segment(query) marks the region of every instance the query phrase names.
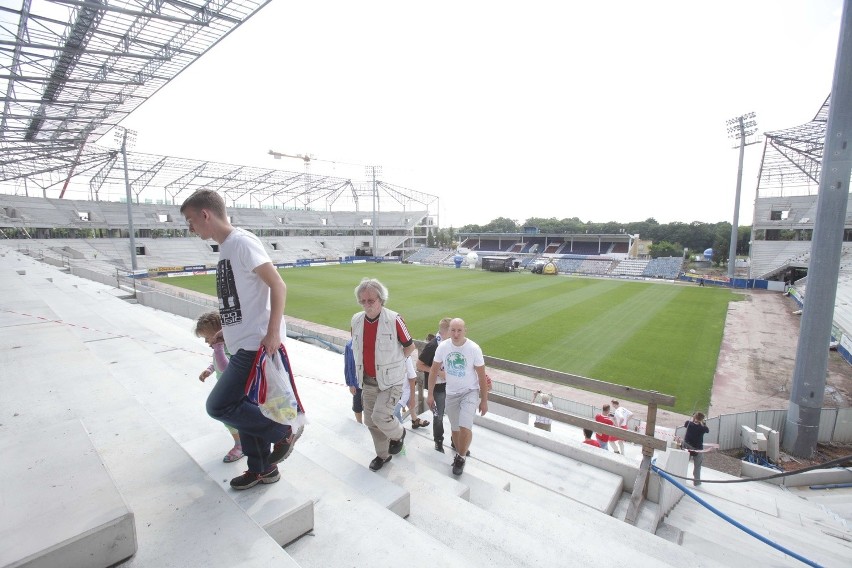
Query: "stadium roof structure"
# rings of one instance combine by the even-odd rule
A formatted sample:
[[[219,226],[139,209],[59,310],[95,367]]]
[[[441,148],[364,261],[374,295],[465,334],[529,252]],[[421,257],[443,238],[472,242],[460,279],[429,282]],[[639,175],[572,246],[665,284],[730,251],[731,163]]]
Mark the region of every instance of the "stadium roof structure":
[[[764,197],[804,195],[814,195],[818,192],[820,171],[826,132],[830,100],[829,96],[811,121],[802,125],[782,130],[765,133],[765,145],[758,185],[758,197]]]
[[[293,209],[348,210],[372,210],[373,187],[371,182],[357,182],[347,178],[325,175],[310,171],[298,172],[133,152],[128,152],[128,180],[136,202],[144,191],[149,195],[162,195],[163,203],[178,203],[193,192],[201,188],[216,190],[224,196],[229,206],[276,207]],[[382,202],[381,209],[388,210],[430,209],[430,205],[437,202],[437,197],[377,180],[376,185],[377,198]],[[120,153],[113,149],[106,160],[89,176],[90,199],[98,200],[101,188],[108,185],[124,187],[124,171]],[[366,200],[368,207],[361,208],[362,199]]]
[[[119,151],[102,144],[103,136],[155,93],[271,0],[16,0],[17,7],[0,6],[0,91],[4,107],[0,121],[0,184],[29,192],[27,183],[39,187],[43,196],[63,197],[67,188],[88,193],[89,199],[99,200],[102,188],[116,186],[125,195],[125,171]],[[379,181],[374,185],[331,176],[219,163],[127,151],[127,178],[136,202],[143,193],[171,202],[201,187],[219,190],[234,205],[309,208],[322,200],[327,210],[340,201],[359,210],[359,198],[375,195],[386,209],[430,209],[437,197]]]
[[[106,159],[104,150],[86,147],[88,143],[104,135],[141,104],[267,3],[266,0],[17,0],[18,8],[0,6],[0,87],[3,97],[3,113],[0,119],[0,150],[3,178],[71,168],[79,161],[84,165]]]

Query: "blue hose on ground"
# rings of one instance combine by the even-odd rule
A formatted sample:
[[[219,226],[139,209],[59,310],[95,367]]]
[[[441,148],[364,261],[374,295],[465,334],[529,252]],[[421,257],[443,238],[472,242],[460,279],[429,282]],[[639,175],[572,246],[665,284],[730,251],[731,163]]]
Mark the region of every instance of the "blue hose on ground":
[[[655,465],[656,458],[651,463],[652,470],[699,503],[712,512],[741,530],[779,551],[815,568],[822,568],[822,566],[772,541],[740,523],[699,497],[696,493],[689,489],[662,470]]]

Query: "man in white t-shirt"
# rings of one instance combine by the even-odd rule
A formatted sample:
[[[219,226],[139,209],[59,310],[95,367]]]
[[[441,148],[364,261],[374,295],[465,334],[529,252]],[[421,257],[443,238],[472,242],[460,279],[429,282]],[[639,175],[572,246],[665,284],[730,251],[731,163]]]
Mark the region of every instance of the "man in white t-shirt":
[[[550,432],[552,427],[552,419],[544,416],[535,415],[534,424],[535,427]],[[532,401],[534,404],[540,395],[541,399],[540,407],[541,406],[548,409],[553,409],[553,405],[551,401],[551,395],[547,394],[542,394],[540,389],[533,394]]]
[[[228,365],[207,399],[207,412],[211,417],[237,429],[248,464],[248,471],[230,481],[233,489],[246,489],[258,484],[274,483],[281,478],[276,464],[289,456],[301,431],[293,432],[291,426],[278,423],[264,416],[257,405],[248,401],[245,396],[245,386],[258,351],[262,347],[268,353],[276,353],[285,335],[283,314],[286,297],[286,286],[258,238],[245,230],[233,227],[228,220],[224,199],[214,190],[198,190],[186,199],[180,209],[193,233],[206,240],[210,238],[220,244],[216,278],[217,292],[224,341],[232,355]],[[303,414],[300,401],[298,413]]]
[[[446,378],[446,404],[445,409],[451,425],[453,443],[457,451],[452,470],[454,475],[461,475],[465,465],[465,458],[472,441],[473,420],[477,407],[483,417],[488,411],[487,396],[488,392],[483,353],[479,345],[467,338],[465,322],[458,317],[450,322],[449,341],[445,340],[438,344],[430,371],[428,383],[428,405],[433,409],[435,402],[434,393],[439,373],[443,370]]]
[[[633,416],[633,412],[621,406],[619,401],[613,399],[611,402],[613,411],[611,415],[613,419],[614,425],[627,430],[629,419]],[[614,443],[613,445],[615,453],[624,454],[624,444],[623,440],[616,438],[611,438]]]

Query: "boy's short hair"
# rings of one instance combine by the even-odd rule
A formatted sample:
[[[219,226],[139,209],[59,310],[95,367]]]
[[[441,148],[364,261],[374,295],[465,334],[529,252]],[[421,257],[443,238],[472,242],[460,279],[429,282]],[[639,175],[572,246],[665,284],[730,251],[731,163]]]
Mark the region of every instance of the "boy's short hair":
[[[183,203],[180,208],[181,214],[187,209],[201,210],[205,209],[211,212],[215,216],[221,219],[227,219],[227,214],[225,201],[220,194],[213,190],[201,189],[191,194]]]
[[[216,331],[220,330],[222,328],[220,315],[218,311],[212,311],[201,314],[197,319],[195,329],[195,335],[200,338],[205,330]]]
[[[591,429],[583,429],[583,432],[586,439],[591,438],[591,437],[593,433]]]
[[[697,412],[694,414],[694,418],[700,421],[704,421],[705,419],[705,415],[701,412]]]
[[[610,405],[608,404],[604,404],[602,408],[602,412],[604,413],[609,412],[610,408]]]

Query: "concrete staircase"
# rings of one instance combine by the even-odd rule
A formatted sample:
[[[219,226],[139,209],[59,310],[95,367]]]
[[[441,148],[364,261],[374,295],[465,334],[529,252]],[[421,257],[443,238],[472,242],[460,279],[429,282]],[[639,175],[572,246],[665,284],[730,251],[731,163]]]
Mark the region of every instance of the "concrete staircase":
[[[593,565],[605,561],[640,566],[731,566],[729,557],[705,549],[674,510],[666,524],[673,543],[614,518],[625,509],[625,476],[612,471],[633,467],[625,457],[592,453],[589,461],[619,459],[609,471],[582,461],[586,447],[568,455],[532,444],[530,436],[548,435],[494,416],[478,423],[465,473],[457,478],[450,473],[451,451],[435,452],[430,428],[407,431],[405,450],[377,473],[366,469],[374,455],[368,431],[352,419],[350,395],[342,380],[343,356],[294,340],[287,344],[309,423],[292,456],[280,465],[282,481],[243,492],[229,490],[227,481],[245,468],[244,462],[226,464],[220,461],[232,442],[226,430],[204,413],[204,400],[212,385],[196,379],[211,359],[208,347],[192,334],[192,321],[118,299],[119,291],[63,273],[13,252],[0,249],[0,285],[6,293],[0,299],[0,376],[5,392],[0,401],[0,432],[28,431],[59,420],[81,420],[134,519],[138,549],[125,566],[373,566],[394,563],[482,566]],[[43,491],[36,483],[15,487],[15,491]],[[56,475],[63,480],[76,470],[70,466]],[[2,542],[16,537],[2,525]],[[14,511],[20,519],[32,512]]]
[[[724,484],[703,483],[698,488],[687,482],[687,487],[711,505],[756,532],[790,551],[822,566],[849,566],[852,558],[852,534],[843,519],[804,497],[801,492],[792,493],[785,487],[759,482]],[[728,566],[772,566],[783,567],[801,566],[802,562],[758,540],[714,514],[698,502],[685,496],[672,510],[658,529],[657,534]],[[723,473],[703,468],[701,477],[706,480],[731,480],[736,478]]]
[[[137,542],[137,552],[124,564],[130,566],[256,566],[263,563],[284,566],[296,565],[277,543],[214,482],[147,410],[142,401],[117,380],[114,365],[131,360],[136,380],[149,382],[150,399],[169,400],[169,386],[184,379],[178,371],[154,379],[146,364],[152,350],[172,350],[167,337],[148,328],[155,320],[133,315],[139,309],[116,298],[102,286],[79,279],[9,252],[0,258],[0,354],[0,379],[4,395],[0,400],[0,429],[4,440],[15,438],[27,442],[29,450],[7,454],[7,459],[31,468],[54,456],[41,456],[41,452],[50,452],[53,435],[45,426],[81,421],[113,485],[134,517],[134,525],[117,532],[107,525],[84,532],[79,526],[85,511],[105,511],[115,502],[107,483],[101,482],[102,495],[94,495],[87,507],[68,509],[51,516],[51,533],[78,531],[62,542],[84,541],[84,551],[93,552],[122,547],[122,543]],[[76,555],[61,552],[61,561],[54,565],[50,560],[57,550],[44,529],[28,530],[26,520],[46,514],[39,496],[57,486],[73,486],[75,476],[87,474],[78,458],[54,468],[52,477],[16,476],[13,467],[0,468],[3,489],[2,566],[108,566],[118,561],[94,553],[75,564]],[[34,536],[41,548],[16,557],[7,556],[11,544]],[[7,508],[10,492],[16,492],[16,502],[28,503],[28,507]]]

